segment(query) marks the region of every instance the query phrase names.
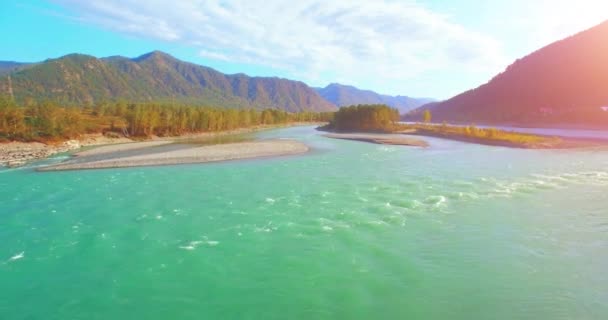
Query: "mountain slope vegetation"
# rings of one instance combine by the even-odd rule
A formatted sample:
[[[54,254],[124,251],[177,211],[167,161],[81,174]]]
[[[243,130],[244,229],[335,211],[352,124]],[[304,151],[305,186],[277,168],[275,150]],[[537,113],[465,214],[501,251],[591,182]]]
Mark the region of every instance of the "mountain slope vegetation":
[[[65,105],[90,105],[103,101],[119,100],[141,102],[171,102],[233,108],[275,108],[291,112],[306,111],[331,111],[337,108],[319,96],[317,92],[302,82],[270,77],[250,77],[243,74],[227,75],[210,68],[182,61],[162,52],[155,51],[133,59],[117,56],[99,59],[88,55],[72,54],[56,59],[50,59],[27,68],[7,64],[5,69],[14,68],[0,77],[0,89],[2,93],[12,95],[18,103],[26,103],[30,100],[52,100]]]
[[[513,63],[502,73],[496,76],[489,82],[475,89],[465,92],[445,101],[426,105],[416,110],[413,115],[421,116],[423,110],[428,109],[432,111],[434,121],[492,123],[543,125],[577,124],[599,126],[608,126],[608,21],[595,27],[549,45]]]

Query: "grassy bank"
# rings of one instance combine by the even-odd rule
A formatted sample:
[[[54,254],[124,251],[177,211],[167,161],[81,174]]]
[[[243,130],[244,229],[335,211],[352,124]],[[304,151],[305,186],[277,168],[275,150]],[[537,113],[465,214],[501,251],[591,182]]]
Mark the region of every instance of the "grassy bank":
[[[478,128],[474,126],[453,126],[445,124],[440,125],[422,124],[395,124],[393,132],[402,132],[415,135],[430,136],[480,144],[524,148],[557,148],[565,146],[563,139],[555,137],[542,136],[501,130],[494,128]]]
[[[578,146],[571,140],[566,144],[559,138],[505,131],[493,128],[478,128],[474,126],[455,126],[446,124],[434,125],[427,123],[405,124],[399,123],[398,111],[385,105],[357,105],[341,108],[335,115],[328,125],[319,128],[319,130],[340,133],[405,133],[426,136],[430,136],[481,144],[523,148],[557,148]],[[426,122],[431,122],[431,114],[427,110],[424,117]]]

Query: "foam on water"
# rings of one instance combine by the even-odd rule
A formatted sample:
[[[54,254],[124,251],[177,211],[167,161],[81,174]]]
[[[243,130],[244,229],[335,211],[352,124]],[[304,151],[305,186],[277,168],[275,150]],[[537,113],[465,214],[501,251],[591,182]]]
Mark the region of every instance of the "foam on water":
[[[378,147],[378,151],[385,152],[394,152],[398,150],[396,147],[382,146],[380,147]]]
[[[10,262],[14,261],[19,260],[25,257],[25,252],[23,252],[25,251],[21,252],[15,255],[8,259],[9,263]]]
[[[180,249],[188,250],[190,251],[194,250],[200,245],[204,242],[203,241],[197,240],[193,241],[190,241],[187,245],[179,246]]]
[[[206,244],[209,246],[217,246],[219,243],[219,241],[208,240],[207,242],[206,240]]]
[[[482,177],[477,180],[448,182],[442,187],[449,191],[447,198],[454,200],[467,201],[473,201],[491,198],[512,198],[517,196],[530,195],[546,191],[566,188],[578,185],[608,186],[608,172],[598,171],[589,172],[583,171],[584,172],[564,173],[554,175],[543,173],[533,173],[520,178],[503,179],[494,177]],[[437,196],[429,196],[422,201],[426,204],[432,204],[436,203],[442,206],[446,205],[446,197],[441,198]]]
[[[429,204],[433,206],[434,207],[438,207],[445,206],[447,201],[447,199],[445,196],[441,195],[433,195],[435,196],[430,196],[425,199],[424,202],[425,204]]]

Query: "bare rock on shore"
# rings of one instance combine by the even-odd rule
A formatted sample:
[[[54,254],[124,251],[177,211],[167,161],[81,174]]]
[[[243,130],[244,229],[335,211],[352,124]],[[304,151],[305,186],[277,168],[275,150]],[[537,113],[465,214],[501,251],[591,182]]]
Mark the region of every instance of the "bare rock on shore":
[[[106,137],[101,134],[84,135],[78,140],[70,140],[57,144],[46,144],[38,142],[18,142],[0,143],[0,166],[17,167],[23,165],[29,161],[37,159],[42,159],[58,153],[66,152],[79,149],[85,146],[101,145],[106,144],[132,142],[132,140],[123,137],[119,138],[112,138]]]
[[[0,166],[16,167],[24,164],[28,161],[33,159],[44,158],[58,152],[55,146],[51,146],[41,143],[35,142],[31,143],[17,142],[6,143],[0,144]]]

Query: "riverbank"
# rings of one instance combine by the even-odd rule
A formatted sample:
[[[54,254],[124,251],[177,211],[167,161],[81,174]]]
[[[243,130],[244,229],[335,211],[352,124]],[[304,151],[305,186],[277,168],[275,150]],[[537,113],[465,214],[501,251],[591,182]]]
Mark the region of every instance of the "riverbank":
[[[608,129],[605,125],[593,124],[553,123],[529,123],[507,122],[498,122],[494,123],[490,122],[476,122],[475,125],[479,127],[509,128],[520,129],[541,129],[564,130],[577,130],[600,131],[606,131]],[[472,122],[454,121],[449,121],[449,125],[466,126],[470,126]],[[442,122],[433,121],[427,124],[439,126],[443,124]],[[402,124],[421,124],[421,122],[403,121]]]
[[[69,152],[88,147],[96,147],[96,148],[86,152],[97,153],[105,151],[112,152],[144,147],[145,145],[136,143],[143,142],[152,142],[158,145],[172,143],[176,141],[184,140],[203,139],[227,135],[245,134],[272,129],[293,126],[318,125],[320,122],[295,122],[297,123],[273,125],[263,125],[226,131],[212,132],[190,133],[178,136],[170,137],[160,137],[154,136],[143,139],[139,138],[135,139],[124,137],[109,137],[102,134],[89,134],[83,135],[78,139],[69,140],[55,143],[25,142],[16,142],[0,143],[0,166],[15,167],[21,166],[30,161],[46,158],[55,154]],[[98,147],[96,146],[108,146],[106,147]]]
[[[533,149],[561,149],[584,148],[606,146],[606,141],[591,139],[561,137],[530,134],[500,130],[492,128],[460,127],[448,126],[443,126],[426,127],[407,128],[407,134],[440,138],[470,143],[494,146],[499,146],[512,148]]]
[[[29,161],[46,158],[55,154],[73,151],[85,147],[114,144],[123,144],[135,141],[125,137],[108,137],[101,134],[87,134],[78,139],[69,140],[56,143],[24,142],[16,142],[0,143],[0,167],[4,166],[11,167],[17,167],[23,165]]]
[[[38,168],[37,171],[56,171],[90,169],[116,168],[184,164],[203,163],[223,161],[293,155],[305,153],[310,149],[304,144],[293,140],[263,140],[257,141],[212,145],[195,147],[136,155],[112,157],[98,160],[95,156],[101,154],[97,152],[84,154],[84,159],[82,158],[84,151],[75,158],[59,164]],[[150,142],[140,142],[129,144],[130,150],[137,148],[150,148]],[[103,150],[103,154],[126,151],[123,147],[119,150]]]
[[[400,134],[382,134],[360,133],[329,133],[322,136],[335,139],[351,140],[372,143],[378,144],[393,145],[409,146],[422,147],[428,147],[428,143],[422,140],[410,138]]]
[[[465,126],[425,124],[420,123],[412,124],[405,124],[401,123],[390,127],[383,132],[360,133],[356,132],[341,133],[333,131],[328,126],[316,128],[317,130],[329,132],[325,137],[360,141],[383,144],[406,145],[422,146],[422,143],[404,135],[428,137],[433,137],[483,145],[528,149],[561,149],[584,148],[608,146],[607,140],[572,137],[563,137],[525,133],[519,132],[502,130],[494,128],[481,128],[473,126]]]

